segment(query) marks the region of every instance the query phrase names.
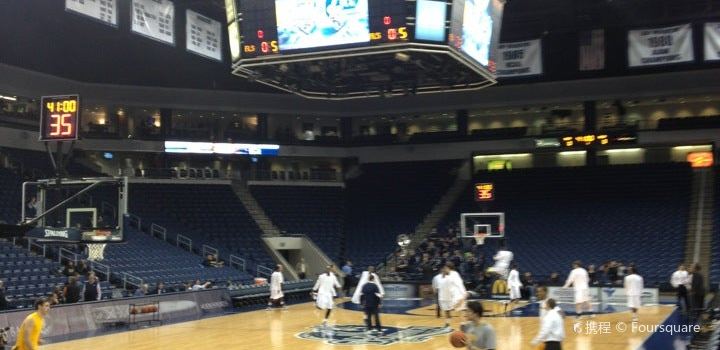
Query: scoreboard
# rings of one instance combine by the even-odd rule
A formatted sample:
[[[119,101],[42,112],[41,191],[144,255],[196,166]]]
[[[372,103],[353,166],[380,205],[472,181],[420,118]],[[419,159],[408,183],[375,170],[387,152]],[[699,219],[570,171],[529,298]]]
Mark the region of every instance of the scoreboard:
[[[240,1],[239,8],[244,18],[241,24],[242,44],[242,58],[250,58],[266,55],[308,52],[317,49],[329,47],[348,47],[409,40],[405,19],[405,0],[332,0],[328,1],[268,0]]]
[[[403,0],[239,0],[234,4],[240,16],[241,59],[249,59],[266,56],[316,52],[326,50],[375,46],[391,43],[415,42],[447,45],[487,68],[492,60],[492,50],[498,43],[504,0],[418,0],[410,2]]]
[[[363,98],[374,96],[387,96],[480,89],[496,83],[494,57],[498,44],[505,0],[225,0],[226,5],[233,74],[289,92],[310,98],[329,99]]]
[[[78,140],[78,135],[80,106],[79,95],[62,95],[60,96],[45,96],[41,97],[40,141],[59,141]]]

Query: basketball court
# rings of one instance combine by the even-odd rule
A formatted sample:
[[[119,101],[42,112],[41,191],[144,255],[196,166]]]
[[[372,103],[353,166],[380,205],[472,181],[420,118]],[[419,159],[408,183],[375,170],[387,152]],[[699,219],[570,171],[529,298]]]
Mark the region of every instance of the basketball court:
[[[443,327],[443,320],[435,318],[435,305],[427,305],[414,308],[389,308],[393,313],[382,313],[381,319],[386,336],[368,336],[364,334],[361,312],[338,307],[332,313],[330,327],[321,328],[322,312],[311,303],[304,303],[290,306],[287,311],[252,311],[195,321],[128,331],[47,345],[44,349],[102,349],[106,350],[123,349],[201,349],[208,348],[241,349],[369,349],[374,348],[397,349],[452,349],[448,341],[449,331]],[[565,317],[566,338],[562,348],[573,350],[597,350],[673,349],[673,338],[663,338],[643,331],[653,326],[672,323],[676,314],[672,306],[661,305],[642,307],[639,326],[633,332],[629,312],[614,312],[598,315],[594,318],[577,321],[572,317]],[[494,327],[497,337],[498,349],[533,349],[530,342],[539,329],[539,319],[530,312],[522,312],[526,306],[522,304],[510,317],[501,316],[503,305],[498,302],[483,302],[488,315],[484,320]],[[456,312],[451,323],[453,329],[457,329],[463,320]],[[342,299],[336,299],[339,306],[343,304]]]

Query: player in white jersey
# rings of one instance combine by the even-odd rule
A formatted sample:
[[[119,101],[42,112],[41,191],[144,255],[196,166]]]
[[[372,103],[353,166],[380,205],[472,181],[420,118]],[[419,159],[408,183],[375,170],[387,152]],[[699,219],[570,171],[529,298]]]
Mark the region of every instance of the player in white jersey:
[[[337,295],[336,289],[341,287],[339,282],[336,276],[333,272],[333,266],[329,264],[326,268],[326,272],[318,276],[318,278],[313,288],[313,296],[316,300],[317,307],[326,311],[323,322],[323,326],[327,325],[327,321],[334,306],[333,298]]]
[[[446,320],[445,326],[449,328],[451,316],[451,311],[457,308],[464,306],[464,302],[467,297],[467,292],[465,288],[463,280],[457,272],[453,270],[453,263],[449,263],[442,267],[442,276],[438,281],[438,301],[441,310],[445,312]]]
[[[507,279],[508,275],[508,269],[514,257],[513,253],[506,248],[504,240],[500,242],[500,247],[498,251],[493,258],[495,261],[494,266],[488,269],[491,273],[492,272],[496,273],[500,275],[502,279]]]
[[[671,284],[673,288],[676,288],[677,292],[677,306],[686,311],[690,309],[690,306],[688,296],[688,289],[690,285],[690,280],[689,275],[684,265],[681,264],[678,268],[678,270],[673,273],[671,277]]]
[[[362,293],[361,292],[363,287],[368,281],[371,274],[374,276],[374,283],[377,284],[381,295],[384,295],[384,289],[381,282],[379,276],[375,272],[375,266],[368,266],[367,270],[362,272],[360,279],[352,297],[351,301],[356,304],[360,304],[361,302],[360,298]]]
[[[574,299],[577,317],[582,316],[583,310],[589,313],[591,309],[589,287],[589,276],[587,271],[582,266],[580,261],[575,261],[573,264],[573,270],[571,271],[563,288],[569,288],[572,284],[574,291]]]
[[[283,269],[282,265],[277,264],[275,270],[272,274],[270,280],[270,296],[268,301],[267,310],[271,310],[272,306],[279,304],[283,309],[287,309],[284,302],[284,294],[282,290],[282,283],[284,283],[284,278],[282,273]]]
[[[509,295],[510,303],[517,303],[521,297],[521,289],[523,285],[520,280],[520,276],[517,268],[517,264],[512,264],[512,266],[508,276],[507,285],[510,291]],[[505,304],[505,312],[507,312],[508,304]]]
[[[440,319],[441,315],[439,300],[439,286],[442,278],[444,278],[442,271],[436,275],[432,280],[432,285],[433,291],[436,297],[436,317]]]
[[[628,306],[631,310],[633,314],[632,319],[635,323],[638,319],[638,310],[641,305],[641,296],[644,286],[644,282],[642,277],[638,275],[634,267],[630,266],[627,271],[627,274],[624,279],[624,286],[627,297],[628,302]]]

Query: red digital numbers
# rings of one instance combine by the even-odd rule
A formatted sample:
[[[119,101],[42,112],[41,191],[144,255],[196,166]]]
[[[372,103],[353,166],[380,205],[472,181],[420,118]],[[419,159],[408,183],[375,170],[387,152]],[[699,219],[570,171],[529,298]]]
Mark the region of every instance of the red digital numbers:
[[[73,130],[72,115],[68,113],[62,114],[51,114],[50,117],[51,119],[49,136],[54,137],[63,136],[67,136],[72,135]]]
[[[392,18],[389,16],[385,16],[384,18],[383,16],[383,21],[384,25],[390,25],[392,22]]]
[[[257,34],[258,39],[263,39],[264,37],[264,32],[263,30],[259,30],[258,29]]]
[[[261,51],[264,53],[268,53],[270,50],[269,46],[267,42],[261,42]]]

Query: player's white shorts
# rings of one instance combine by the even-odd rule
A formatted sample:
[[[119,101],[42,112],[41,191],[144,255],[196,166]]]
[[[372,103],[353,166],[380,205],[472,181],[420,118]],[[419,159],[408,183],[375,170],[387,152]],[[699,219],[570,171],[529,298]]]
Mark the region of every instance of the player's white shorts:
[[[641,297],[638,295],[635,295],[631,296],[627,296],[627,306],[630,308],[640,308],[641,304]]]
[[[333,296],[328,294],[318,294],[316,300],[316,306],[322,309],[333,309],[334,305],[333,298]]]
[[[521,297],[521,293],[520,286],[512,286],[511,288],[510,286],[510,291],[509,296],[511,300],[518,299],[522,298]]]
[[[439,300],[438,302],[441,310],[446,311],[450,311],[454,309],[456,304],[457,304],[457,301],[453,300]]]
[[[584,302],[588,302],[590,301],[590,297],[589,288],[576,288],[574,294],[574,300],[575,304],[584,303]]]
[[[281,289],[271,289],[271,292],[270,299],[274,300],[285,297],[284,296],[284,294]]]

